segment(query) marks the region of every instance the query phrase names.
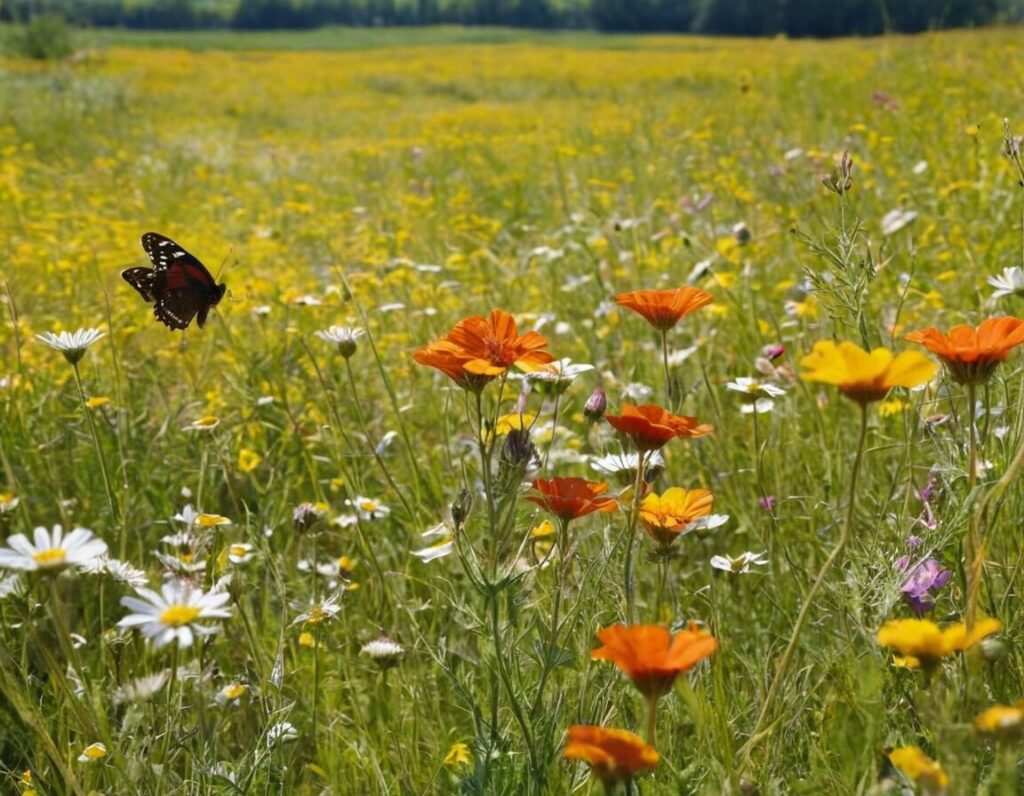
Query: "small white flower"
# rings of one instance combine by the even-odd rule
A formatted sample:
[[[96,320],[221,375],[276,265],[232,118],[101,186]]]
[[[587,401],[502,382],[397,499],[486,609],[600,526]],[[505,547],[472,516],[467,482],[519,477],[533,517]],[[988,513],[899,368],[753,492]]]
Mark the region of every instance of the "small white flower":
[[[5,492],[0,492],[0,514],[11,512],[19,505],[20,499],[11,493]]]
[[[340,353],[347,359],[355,353],[358,341],[365,333],[365,329],[353,327],[332,325],[328,329],[316,331],[315,335],[322,340],[337,345]]]
[[[359,520],[358,516],[353,513],[348,514],[343,514],[338,516],[333,520],[334,524],[342,528],[345,528],[353,526],[357,524]]]
[[[0,568],[15,570],[57,573],[68,568],[84,568],[107,553],[107,544],[87,529],[77,528],[65,537],[62,526],[54,525],[52,533],[42,526],[34,529],[34,540],[30,542],[24,534],[17,534],[7,538],[8,547],[0,549]]]
[[[113,697],[114,703],[118,705],[147,699],[161,690],[169,679],[170,670],[164,670],[155,674],[146,676],[127,682],[115,691]]]
[[[912,169],[912,173],[916,175],[920,175],[924,173],[928,170],[929,166],[926,160],[921,160],[916,163]]]
[[[765,553],[754,553],[748,551],[736,557],[726,556],[713,556],[710,561],[712,567],[720,570],[737,574],[744,574],[749,572],[751,566],[762,566],[768,563]]]
[[[116,559],[111,559],[105,554],[83,566],[83,570],[91,574],[109,574],[115,581],[127,584],[135,588],[146,585],[148,581],[146,573],[130,564]]]
[[[306,295],[296,298],[293,302],[294,304],[300,306],[320,306],[323,302],[318,298],[311,295]]]
[[[236,681],[228,684],[221,688],[217,693],[215,697],[216,704],[221,704],[238,705],[241,698],[250,690],[247,684]]]
[[[338,614],[341,608],[337,594],[333,594],[326,599],[312,605],[308,611],[297,616],[291,624],[319,624],[332,619]]]
[[[444,557],[450,554],[454,551],[454,538],[449,536],[436,543],[428,547],[411,551],[411,553],[425,563]]]
[[[564,358],[551,363],[547,366],[550,370],[535,371],[529,374],[529,378],[536,381],[567,385],[584,373],[594,370],[594,365],[582,363],[574,363],[568,358]]]
[[[234,564],[244,564],[251,560],[255,555],[253,545],[246,543],[232,543],[228,549],[228,557],[230,562]]]
[[[785,395],[785,390],[772,383],[748,377],[739,377],[725,385],[727,389],[742,393],[744,397],[744,402],[741,406],[742,414],[763,413],[770,412],[774,406],[773,398]]]
[[[77,758],[78,762],[87,763],[93,763],[107,756],[107,750],[104,744],[97,742],[85,747],[81,755]]]
[[[25,584],[24,578],[19,573],[7,573],[0,576],[0,600],[9,596],[21,593]]]
[[[266,317],[270,315],[271,311],[271,307],[268,305],[261,305],[254,307],[252,311],[255,316],[260,317]]]
[[[399,311],[405,309],[405,304],[400,302],[394,302],[381,305],[379,308],[380,313],[385,313]]]
[[[988,284],[996,288],[992,295],[992,299],[996,299],[1012,295],[1024,296],[1024,270],[1017,266],[1011,266],[1004,269],[1000,275],[993,277],[987,279]]]
[[[635,453],[620,453],[590,458],[590,468],[597,472],[630,483],[634,482],[639,461],[639,455]],[[664,468],[664,459],[660,451],[650,451],[645,458],[645,465],[646,475],[650,478],[652,471],[656,472]]]
[[[635,382],[627,385],[620,395],[621,399],[628,400],[638,403],[646,401],[653,393],[653,388],[644,384]]]
[[[257,399],[256,404],[257,406],[262,407],[270,405],[275,402],[275,398],[272,396],[262,396]]]
[[[362,496],[357,496],[352,500],[346,500],[346,504],[357,511],[361,519],[368,520],[382,519],[390,514],[390,508],[383,504],[379,501],[374,499]]]
[[[48,332],[37,334],[36,338],[53,349],[61,352],[69,363],[76,364],[82,357],[87,349],[106,334],[95,328],[79,329],[72,333],[63,331],[58,334]]]
[[[137,596],[123,596],[120,603],[132,612],[119,621],[118,627],[136,628],[158,648],[176,640],[181,648],[192,646],[196,635],[212,635],[219,628],[196,624],[202,620],[229,617],[232,612],[223,606],[231,599],[229,593],[212,591],[207,594],[183,581],[169,581],[162,586],[160,593],[144,588],[137,589]]]
[[[289,722],[279,722],[268,729],[266,736],[266,742],[268,747],[281,743],[295,740],[299,737],[296,728]]]
[[[683,532],[688,533],[692,531],[707,531],[714,530],[726,524],[730,519],[730,515],[718,514],[710,514],[696,519],[687,526]]]
[[[883,216],[881,220],[881,226],[883,235],[888,236],[894,234],[908,225],[916,219],[919,214],[915,211],[906,211],[899,209],[891,211]]]
[[[668,355],[668,363],[670,367],[676,367],[680,365],[698,351],[699,347],[699,343],[685,348],[673,351]]]
[[[375,451],[378,456],[382,456],[398,436],[398,432],[393,430],[386,432],[376,446]]]
[[[363,645],[359,654],[365,654],[379,663],[383,665],[389,665],[395,663],[406,652],[405,648],[388,637],[382,635]]]

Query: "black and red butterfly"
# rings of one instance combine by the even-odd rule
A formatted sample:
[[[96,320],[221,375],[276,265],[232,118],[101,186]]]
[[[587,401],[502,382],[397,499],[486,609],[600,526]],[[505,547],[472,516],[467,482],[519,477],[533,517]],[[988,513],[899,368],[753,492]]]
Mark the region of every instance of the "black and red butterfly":
[[[135,267],[122,271],[122,276],[148,302],[154,303],[154,316],[171,330],[184,330],[195,317],[200,329],[204,326],[211,307],[219,303],[226,291],[226,285],[217,283],[206,267],[195,257],[169,238],[153,232],[142,235],[141,242],[154,268]]]

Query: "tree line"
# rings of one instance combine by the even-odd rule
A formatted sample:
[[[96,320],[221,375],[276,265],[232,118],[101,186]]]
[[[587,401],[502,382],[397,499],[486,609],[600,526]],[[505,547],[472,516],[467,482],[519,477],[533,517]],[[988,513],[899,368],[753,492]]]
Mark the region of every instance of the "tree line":
[[[566,28],[629,32],[657,31],[750,36],[778,35],[824,37],[918,31],[1019,21],[1024,17],[1024,0],[5,0],[0,0],[0,20],[24,21],[44,13],[57,13],[76,24],[151,29],[233,28],[244,29],[306,29],[329,25],[372,26],[411,26],[440,24],[495,25],[545,29]]]

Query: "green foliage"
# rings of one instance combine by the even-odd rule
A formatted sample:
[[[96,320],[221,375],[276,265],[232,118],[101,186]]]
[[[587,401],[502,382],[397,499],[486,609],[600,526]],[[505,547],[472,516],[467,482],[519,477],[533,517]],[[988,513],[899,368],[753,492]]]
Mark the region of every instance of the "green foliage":
[[[64,18],[60,14],[48,13],[34,18],[26,24],[17,26],[7,34],[5,45],[6,52],[21,57],[42,60],[58,60],[66,57],[73,52],[73,48],[71,31]]]

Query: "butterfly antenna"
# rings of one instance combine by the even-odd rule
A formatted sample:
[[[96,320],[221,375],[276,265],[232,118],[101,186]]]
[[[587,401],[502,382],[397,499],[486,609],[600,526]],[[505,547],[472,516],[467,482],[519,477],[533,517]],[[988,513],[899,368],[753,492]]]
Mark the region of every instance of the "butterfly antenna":
[[[216,281],[220,281],[222,275],[224,271],[225,267],[231,258],[235,247],[233,243],[228,252],[225,256],[220,265],[217,272]]]

